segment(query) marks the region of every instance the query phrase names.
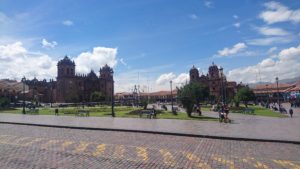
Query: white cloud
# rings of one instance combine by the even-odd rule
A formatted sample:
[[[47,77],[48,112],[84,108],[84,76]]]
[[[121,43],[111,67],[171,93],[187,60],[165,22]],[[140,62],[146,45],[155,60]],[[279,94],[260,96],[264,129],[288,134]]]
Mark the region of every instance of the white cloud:
[[[172,81],[172,86],[174,90],[176,87],[180,87],[189,82],[189,74],[187,73],[182,73],[177,76],[177,75],[172,72],[168,73],[165,73],[160,75],[156,80],[156,86],[158,90],[170,90],[170,81]]]
[[[175,74],[171,72],[172,73],[168,73],[160,75],[156,81],[156,84],[161,85],[168,83],[176,77],[176,75]]]
[[[24,76],[30,79],[36,76],[39,79],[45,79],[55,78],[57,74],[57,64],[58,60],[52,58],[46,54],[29,51],[23,46],[22,42],[18,41],[10,44],[0,45],[0,79],[3,78],[17,79],[20,80]],[[100,67],[107,64],[113,68],[117,63],[116,54],[117,56],[117,48],[94,47],[92,52],[84,52],[73,58],[76,63],[76,72],[84,73],[88,73],[92,69],[98,71]]]
[[[49,42],[45,39],[42,39],[42,44],[43,48],[53,48],[51,49],[55,48],[56,45],[57,47],[57,42],[55,41]]]
[[[150,92],[162,90],[169,90],[171,86],[167,85],[160,85],[156,84],[157,76],[161,74],[160,72],[164,71],[167,69],[169,69],[175,65],[171,64],[168,64],[166,65],[159,65],[152,67],[144,67],[141,69],[131,69],[123,71],[116,71],[115,74],[115,78],[116,92],[132,92],[134,85],[139,85],[141,90],[147,92],[149,88]],[[146,88],[144,87],[147,86]]]
[[[233,15],[234,20],[235,19],[239,19],[239,16],[237,15]]]
[[[279,59],[284,61],[297,60],[297,59],[300,60],[300,45],[297,47],[293,47],[286,49],[282,50],[278,55]]]
[[[244,43],[239,43],[235,44],[232,48],[225,48],[222,50],[218,51],[218,55],[221,56],[227,56],[235,54],[245,49],[246,47],[247,49],[247,45]]]
[[[280,28],[273,28],[269,27],[265,26],[267,27],[260,27],[256,28],[260,34],[270,36],[270,35],[279,36],[289,35],[290,33]]]
[[[199,18],[198,17],[196,14],[192,14],[188,16],[190,17],[190,18],[195,20]]]
[[[267,53],[270,54],[271,54],[277,50],[277,47],[273,47],[269,49]]]
[[[213,6],[213,2],[209,0],[205,0],[204,3],[204,5],[208,8],[212,8]]]
[[[270,37],[264,38],[252,39],[245,41],[248,43],[246,44],[261,46],[266,46],[276,44],[281,44],[288,43],[292,41],[293,41],[293,37],[289,36],[284,36],[286,37]]]
[[[56,74],[56,62],[52,58],[45,54],[39,53],[34,53],[27,50],[20,41],[10,44],[4,45],[0,45],[0,78],[21,79],[24,75],[28,78],[32,78],[35,76],[40,79],[45,78],[54,78]]]
[[[95,47],[94,47],[92,51],[90,52],[84,52],[80,54],[74,59],[77,66],[76,68],[78,72],[83,73],[88,73],[92,68],[94,71],[98,71],[100,67],[106,65],[104,64],[108,64],[110,67],[114,67],[117,63],[116,54],[117,56],[117,48],[96,47]]]
[[[70,26],[74,25],[73,21],[69,20],[65,20],[61,23],[66,26]]]
[[[25,53],[27,53],[27,51],[23,46],[22,42],[18,42],[20,41],[13,43],[14,44],[2,45],[0,47],[0,59],[9,59],[7,58],[13,59],[13,57],[18,56],[24,56]]]
[[[121,64],[124,64],[122,65],[127,66],[127,64],[122,57],[120,60]]]
[[[236,23],[234,23],[233,26],[236,26],[234,27],[238,28],[240,27],[240,23],[238,22]]]
[[[185,73],[183,73],[179,74],[175,79],[174,77],[173,81],[175,84],[175,86],[179,86],[183,84],[184,84],[189,81],[189,74]]]
[[[287,22],[289,21],[295,23],[299,23],[300,21],[300,9],[294,10],[292,10],[278,2],[271,1],[264,4],[264,5],[266,8],[266,10],[260,13],[259,17],[265,21],[266,23],[271,24],[279,22]]]
[[[259,82],[261,78],[263,82],[264,81],[274,82],[272,81],[274,81],[276,76],[277,76],[281,79],[291,78],[299,76],[300,68],[300,45],[296,47],[291,47],[280,51],[276,56],[277,57],[267,58],[265,59],[255,65],[251,66],[234,69],[228,72],[228,79],[238,81],[238,82],[242,81],[246,83],[252,83]]]
[[[269,58],[263,60],[258,64],[262,67],[270,67],[275,65],[275,61],[273,59]]]

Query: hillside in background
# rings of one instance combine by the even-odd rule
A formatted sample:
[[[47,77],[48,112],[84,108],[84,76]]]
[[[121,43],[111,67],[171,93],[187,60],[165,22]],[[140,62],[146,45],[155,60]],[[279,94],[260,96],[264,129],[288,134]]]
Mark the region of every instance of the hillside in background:
[[[283,83],[292,84],[298,82],[296,81],[300,81],[300,76],[297,77],[288,79],[285,79],[279,80],[279,83]],[[251,88],[254,88],[256,85],[263,84],[261,85],[266,84],[272,84],[269,82],[260,82],[256,83],[251,83],[247,85]]]

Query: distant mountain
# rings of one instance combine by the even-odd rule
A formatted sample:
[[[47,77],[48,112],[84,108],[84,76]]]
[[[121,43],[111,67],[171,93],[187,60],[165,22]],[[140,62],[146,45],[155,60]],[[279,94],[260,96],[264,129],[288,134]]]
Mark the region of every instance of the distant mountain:
[[[300,81],[300,76],[297,77],[288,79],[279,80],[280,83],[286,83],[290,84],[294,83],[298,81]]]
[[[290,84],[297,83],[295,82],[300,81],[300,76],[297,77],[288,79],[285,79],[279,80],[279,83],[283,83]],[[254,88],[256,85],[260,85],[271,84],[270,82],[259,82],[257,83],[250,83],[247,85],[251,88]]]

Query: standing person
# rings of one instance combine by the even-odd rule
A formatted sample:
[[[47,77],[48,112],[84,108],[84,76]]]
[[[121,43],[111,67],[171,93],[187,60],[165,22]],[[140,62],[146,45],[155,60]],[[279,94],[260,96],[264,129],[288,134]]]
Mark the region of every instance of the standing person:
[[[289,113],[292,119],[293,114],[293,110],[294,109],[290,108]]]
[[[225,115],[225,119],[228,120],[228,118],[229,110],[227,105],[225,105],[224,108]]]
[[[202,114],[200,106],[197,106],[197,110],[196,110],[199,116],[203,115]]]
[[[224,121],[225,123],[225,114],[224,116],[225,113],[221,111],[221,108],[219,111],[219,122],[223,122]]]
[[[59,115],[58,108],[55,108],[55,115]]]

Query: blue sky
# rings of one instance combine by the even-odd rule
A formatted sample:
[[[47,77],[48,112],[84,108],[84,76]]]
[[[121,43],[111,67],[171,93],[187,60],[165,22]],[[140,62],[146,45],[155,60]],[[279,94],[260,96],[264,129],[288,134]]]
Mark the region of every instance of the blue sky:
[[[2,52],[0,56],[1,66],[4,73],[0,78],[13,78],[18,79],[24,75],[30,78],[36,75],[39,79],[56,77],[55,63],[66,54],[79,63],[77,63],[78,72],[86,73],[91,69],[98,71],[99,67],[106,63],[114,67],[117,91],[129,91],[135,84],[139,84],[145,88],[149,86],[150,90],[160,90],[167,89],[169,80],[174,80],[179,86],[187,80],[187,74],[192,65],[198,67],[202,73],[206,73],[209,65],[213,62],[223,67],[229,80],[242,81],[246,83],[257,82],[259,78],[265,81],[274,81],[275,77],[285,78],[299,76],[300,30],[300,1],[291,0],[279,1],[245,0],[234,1],[210,0],[115,0],[76,1],[66,0],[24,1],[0,0],[0,48]],[[25,68],[19,67],[16,72],[14,67],[22,64]],[[287,66],[292,62],[293,66]]]

